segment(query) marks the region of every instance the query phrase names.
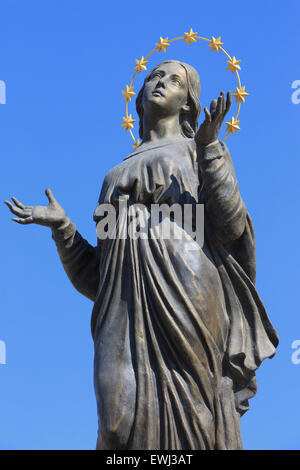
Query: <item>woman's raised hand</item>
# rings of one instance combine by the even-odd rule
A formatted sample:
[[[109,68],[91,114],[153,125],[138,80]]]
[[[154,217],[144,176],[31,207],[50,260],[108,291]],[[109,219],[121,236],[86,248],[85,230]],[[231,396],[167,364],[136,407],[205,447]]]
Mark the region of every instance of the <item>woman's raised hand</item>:
[[[3,201],[9,208],[12,213],[18,217],[12,218],[12,220],[20,224],[24,224],[24,225],[33,223],[49,227],[54,228],[58,226],[65,221],[66,217],[64,209],[62,208],[54,197],[52,191],[48,188],[45,193],[49,201],[48,206],[25,206],[14,197],[11,198],[15,205],[14,205],[9,201]]]
[[[224,92],[222,91],[219,96],[218,100],[212,100],[210,107],[210,111],[206,108],[204,108],[205,116],[205,120],[204,120],[195,136],[195,140],[198,147],[204,146],[209,144],[218,140],[219,133],[225,116],[229,110],[231,105],[231,94],[229,91],[227,94],[226,103],[225,100]]]

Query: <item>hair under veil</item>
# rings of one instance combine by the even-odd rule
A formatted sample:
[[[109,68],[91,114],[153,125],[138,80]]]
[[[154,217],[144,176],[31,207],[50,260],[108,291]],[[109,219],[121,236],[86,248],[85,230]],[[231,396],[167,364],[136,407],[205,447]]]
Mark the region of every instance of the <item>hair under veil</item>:
[[[193,138],[198,128],[198,120],[201,110],[201,106],[199,100],[201,88],[200,85],[199,73],[190,65],[177,60],[168,60],[162,62],[153,68],[147,76],[141,89],[138,94],[136,101],[136,108],[139,118],[139,134],[140,138],[143,138],[143,113],[142,98],[145,84],[149,78],[151,73],[163,64],[170,63],[179,63],[185,70],[187,79],[188,91],[188,104],[190,108],[190,111],[183,113],[180,117],[180,123],[183,135],[189,138]]]

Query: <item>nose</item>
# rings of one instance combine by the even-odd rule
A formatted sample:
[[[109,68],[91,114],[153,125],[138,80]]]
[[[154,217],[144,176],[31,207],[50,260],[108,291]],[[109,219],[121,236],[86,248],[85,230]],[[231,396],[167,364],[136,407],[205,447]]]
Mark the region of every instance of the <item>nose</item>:
[[[165,88],[165,82],[164,77],[160,77],[156,85],[156,88],[163,87],[161,88]]]

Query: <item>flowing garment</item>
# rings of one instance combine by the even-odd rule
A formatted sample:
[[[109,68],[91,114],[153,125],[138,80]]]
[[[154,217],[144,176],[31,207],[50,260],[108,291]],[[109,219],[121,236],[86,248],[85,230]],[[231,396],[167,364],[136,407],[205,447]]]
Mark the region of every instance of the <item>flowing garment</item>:
[[[110,171],[105,178],[94,215],[97,224],[102,219],[101,204],[111,204],[118,210],[120,200],[129,205],[140,203],[150,209],[151,204],[204,204],[205,241],[202,247],[190,237],[182,239],[166,239],[154,237],[98,239],[98,245],[94,247],[84,240],[71,222],[53,231],[61,261],[71,281],[78,290],[94,302],[91,323],[95,349],[94,364],[94,383],[98,409],[99,427],[97,449],[148,449],[152,450],[241,449],[240,416],[249,408],[248,401],[256,392],[256,370],[264,359],[274,355],[278,340],[255,288],[255,244],[252,223],[240,194],[229,152],[223,142],[216,142],[197,151],[194,140],[182,137],[172,142],[160,142],[144,144]],[[116,221],[117,229],[129,221],[119,215]],[[150,233],[154,234],[156,227],[150,227]],[[170,217],[170,225],[176,223]]]

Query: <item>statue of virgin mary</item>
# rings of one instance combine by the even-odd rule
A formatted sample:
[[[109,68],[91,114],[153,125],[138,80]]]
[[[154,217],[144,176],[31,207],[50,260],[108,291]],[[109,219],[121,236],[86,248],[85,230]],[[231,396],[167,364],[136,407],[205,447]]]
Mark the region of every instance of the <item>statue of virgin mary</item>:
[[[256,371],[264,359],[275,355],[278,338],[255,288],[256,263],[253,224],[240,194],[231,158],[226,146],[218,137],[223,120],[230,107],[231,96],[223,93],[205,109],[205,119],[198,130],[200,83],[197,71],[190,65],[171,59],[159,64],[148,74],[136,100],[142,144],[106,174],[94,216],[97,225],[103,218],[102,206],[107,203],[117,209],[121,201],[127,205],[140,204],[150,210],[152,204],[204,205],[204,242],[202,246],[190,237],[180,239],[154,237],[100,237],[95,248],[83,239],[54,197],[50,189],[46,191],[49,201],[48,207],[25,206],[13,197],[14,204],[6,202],[21,224],[37,223],[51,227],[61,261],[68,276],[76,289],[94,302],[91,321],[92,336],[94,341],[94,384],[97,402],[99,425],[97,448],[105,450],[140,449],[160,450],[241,449],[240,417],[249,408],[248,401],[256,392]],[[116,224],[119,228],[125,221],[117,214]]]

